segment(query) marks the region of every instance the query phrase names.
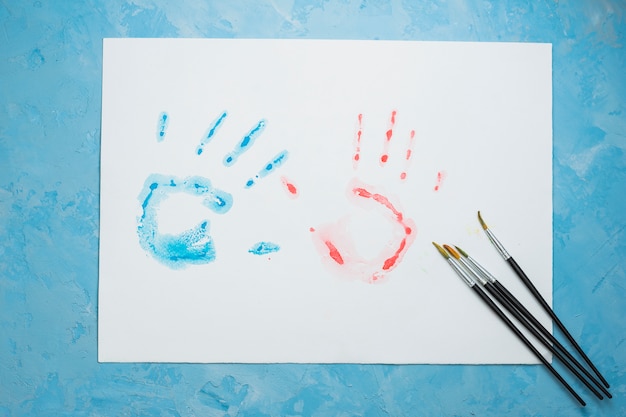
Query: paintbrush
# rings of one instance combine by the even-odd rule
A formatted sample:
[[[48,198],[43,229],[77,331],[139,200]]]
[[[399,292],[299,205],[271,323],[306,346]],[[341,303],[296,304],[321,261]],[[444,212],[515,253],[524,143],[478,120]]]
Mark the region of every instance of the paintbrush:
[[[471,275],[477,283],[483,286],[491,296],[503,306],[540,342],[578,378],[598,399],[602,400],[603,396],[588,382],[574,365],[578,366],[592,382],[599,385],[600,389],[610,398],[611,394],[597,381],[569,354],[565,356],[550,343],[550,339],[540,332],[538,328],[545,329],[531,314],[533,321],[529,320],[516,306],[512,301],[493,285],[492,280],[486,279],[484,275],[487,275],[495,280],[492,275],[482,268],[478,270],[464,257],[448,245],[444,245],[445,250],[462,264]],[[526,309],[522,307],[529,314],[530,314]],[[562,347],[557,341],[558,345]],[[574,364],[570,361],[573,360]]]
[[[563,378],[541,354],[507,316],[476,283],[468,273],[437,243],[433,242],[433,244],[459,276],[489,307],[510,329],[546,367],[557,379],[577,400],[583,406],[587,405],[584,401]]]
[[[609,398],[613,396],[605,389],[604,385],[588,372],[586,368],[575,358],[571,354],[521,303],[515,296],[488,271],[474,259],[459,247],[455,246],[459,253],[463,256],[462,261],[467,267],[473,269],[475,273],[483,277],[492,286],[516,309],[551,343],[558,349],[591,381]]]
[[[540,304],[543,308],[550,316],[575,349],[607,388],[610,388],[609,384],[585,353],[561,321],[518,264],[499,241],[488,227],[482,218],[479,210],[478,217],[480,223],[488,237],[497,250],[518,276]]]

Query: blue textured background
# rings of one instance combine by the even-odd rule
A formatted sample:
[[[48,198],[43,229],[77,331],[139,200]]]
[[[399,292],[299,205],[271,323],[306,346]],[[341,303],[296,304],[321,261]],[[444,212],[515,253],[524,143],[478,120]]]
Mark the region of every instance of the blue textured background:
[[[398,0],[291,0],[162,2],[147,0],[26,1],[0,0],[0,416],[439,416],[507,415],[512,416],[626,416],[626,299],[625,295],[626,223],[626,97],[625,6],[623,1],[521,1],[451,0],[445,2]],[[98,364],[96,359],[97,315],[100,105],[103,37],[205,37],[376,39],[553,42],[554,135],[554,307],[610,382],[615,399],[599,402],[573,381],[590,406],[582,410],[542,366],[394,366]]]

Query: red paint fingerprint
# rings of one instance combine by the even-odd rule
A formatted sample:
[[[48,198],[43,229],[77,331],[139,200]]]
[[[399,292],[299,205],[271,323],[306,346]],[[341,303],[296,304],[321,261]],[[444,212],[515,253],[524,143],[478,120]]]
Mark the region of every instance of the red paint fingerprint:
[[[434,191],[439,191],[443,182],[444,178],[445,180],[446,175],[445,171],[439,171],[437,174],[437,179],[436,184],[434,188]]]
[[[390,121],[388,130],[386,132],[386,139],[384,142],[383,151],[381,155],[380,160],[381,166],[385,164],[388,160],[390,142],[393,135],[393,131],[395,124],[397,111],[393,110],[390,117]]]
[[[293,183],[293,182],[288,179],[284,176],[281,176],[281,181],[283,185],[288,193],[289,196],[293,198],[297,197],[299,194],[297,188]]]
[[[344,264],[344,261],[341,255],[337,249],[333,244],[333,243],[327,240],[324,242],[327,247],[328,248],[330,257],[334,260],[337,264],[342,265]]]
[[[407,176],[407,172],[409,168],[410,164],[411,157],[413,152],[415,137],[415,130],[411,130],[409,137],[409,143],[406,151],[405,158],[405,167],[404,171],[400,174],[400,178],[401,180],[405,180]]]
[[[358,122],[357,131],[355,137],[355,151],[353,159],[353,168],[356,169],[358,165],[360,158],[361,146],[360,148],[361,143],[362,133],[362,114],[358,114]]]

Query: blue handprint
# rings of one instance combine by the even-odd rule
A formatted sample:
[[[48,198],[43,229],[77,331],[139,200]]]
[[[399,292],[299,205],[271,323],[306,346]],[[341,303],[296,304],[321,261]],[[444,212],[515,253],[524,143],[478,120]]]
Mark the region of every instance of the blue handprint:
[[[159,205],[173,193],[183,193],[201,197],[202,204],[217,214],[226,214],[233,206],[233,196],[229,193],[213,187],[209,179],[198,176],[183,178],[152,173],[146,180],[139,196],[141,203],[142,213],[138,220],[137,230],[141,247],[162,263],[173,269],[178,269],[190,264],[205,264],[214,261],[216,257],[216,249],[210,233],[210,222],[206,219],[192,228],[177,234],[166,234],[159,231],[157,217]],[[243,137],[233,151],[224,156],[223,164],[228,167],[232,166],[243,153],[250,149],[265,127],[265,120],[261,120]],[[254,177],[247,180],[244,187],[249,188],[256,184],[254,180],[263,178],[287,160],[288,152],[284,150],[263,166]],[[213,138],[227,116],[227,112],[223,112],[210,126],[196,150],[196,155],[201,155],[205,147]],[[257,242],[248,252],[257,255],[263,255],[280,250],[279,245],[271,242]],[[167,113],[163,112],[159,115],[157,133],[157,142],[162,142],[169,120]]]

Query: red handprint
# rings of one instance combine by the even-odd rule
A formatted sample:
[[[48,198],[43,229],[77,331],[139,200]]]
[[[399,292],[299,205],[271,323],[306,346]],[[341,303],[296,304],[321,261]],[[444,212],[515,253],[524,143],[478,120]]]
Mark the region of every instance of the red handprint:
[[[391,238],[384,245],[377,255],[367,258],[360,255],[356,249],[354,238],[348,227],[354,213],[348,214],[337,221],[324,224],[311,229],[315,246],[323,261],[337,274],[370,283],[379,282],[398,265],[416,237],[416,227],[414,221],[403,214],[397,202],[393,203],[383,188],[366,184],[355,177],[348,183],[347,196],[350,203],[365,209],[376,209],[382,217],[388,220]],[[385,167],[389,159],[389,144],[393,137],[397,112],[393,111],[390,117],[389,127],[385,133],[382,152],[378,160],[381,167]],[[355,149],[353,157],[353,168],[357,170],[361,161],[361,144],[363,132],[362,122],[364,117],[360,113],[355,138]],[[408,137],[408,145],[403,160],[405,165],[399,176],[400,181],[405,180],[414,142],[415,130],[410,130]],[[376,236],[371,236],[371,240],[376,240]]]

